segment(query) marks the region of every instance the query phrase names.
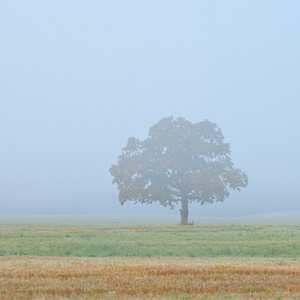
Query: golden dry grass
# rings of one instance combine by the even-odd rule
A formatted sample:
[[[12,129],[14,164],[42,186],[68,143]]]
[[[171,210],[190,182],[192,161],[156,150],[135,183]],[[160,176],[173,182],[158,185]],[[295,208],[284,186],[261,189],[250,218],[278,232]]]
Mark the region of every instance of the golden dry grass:
[[[286,259],[282,260],[270,259],[229,259],[169,258],[74,258],[36,257],[2,257],[0,261],[0,299],[137,299],[153,298],[160,299],[203,299],[229,299],[235,298],[242,299],[300,299],[300,266],[298,260]]]

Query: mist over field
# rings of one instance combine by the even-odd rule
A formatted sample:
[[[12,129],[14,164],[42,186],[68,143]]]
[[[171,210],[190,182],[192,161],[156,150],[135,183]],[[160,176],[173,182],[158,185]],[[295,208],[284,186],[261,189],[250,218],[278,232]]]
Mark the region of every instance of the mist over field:
[[[116,162],[129,137],[147,139],[149,128],[164,117],[183,117],[194,124],[206,119],[218,125],[230,146],[233,165],[247,173],[249,180],[249,186],[240,192],[234,191],[224,203],[217,203],[201,206],[198,202],[190,206],[190,214],[195,216],[232,217],[288,211],[300,211],[299,170],[300,162],[299,119],[300,71],[299,1],[226,1],[217,3],[210,1],[69,1],[2,1],[0,8],[0,215],[11,214],[81,214],[179,215],[177,206],[172,210],[155,204],[149,205],[127,203],[123,206],[119,204],[117,187],[113,185],[109,167]]]

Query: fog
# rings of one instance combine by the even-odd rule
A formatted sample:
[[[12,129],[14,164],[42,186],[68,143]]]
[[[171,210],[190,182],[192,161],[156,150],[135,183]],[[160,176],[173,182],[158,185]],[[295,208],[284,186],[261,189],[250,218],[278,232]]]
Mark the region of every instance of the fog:
[[[217,216],[238,216],[281,211],[300,210],[299,173],[300,160],[299,121],[300,71],[299,1],[74,1],[54,1],[2,1],[0,7],[0,214],[179,214],[178,209],[171,210],[158,205],[126,204],[122,207],[118,201],[118,194],[108,170],[117,160],[129,137],[133,136],[142,140],[147,138],[149,128],[165,116],[183,117],[194,123],[207,119],[220,127],[231,148],[234,166],[246,172],[249,178],[249,186],[240,192],[235,192],[223,203],[201,206],[197,203],[190,206],[190,215]]]

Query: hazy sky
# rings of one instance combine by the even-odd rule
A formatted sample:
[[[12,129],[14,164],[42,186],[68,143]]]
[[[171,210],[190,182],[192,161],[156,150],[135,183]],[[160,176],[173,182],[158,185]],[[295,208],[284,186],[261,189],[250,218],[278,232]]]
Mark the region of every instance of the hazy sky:
[[[158,213],[162,214],[179,213],[159,206],[131,205],[122,206],[118,203],[117,190],[108,171],[111,164],[115,163],[128,137],[146,138],[150,127],[165,116],[181,116],[194,123],[207,119],[215,123],[222,129],[225,139],[231,146],[233,163],[249,175],[249,187],[240,193],[236,192],[224,203],[204,206],[192,205],[189,214],[219,216],[237,216],[263,212],[300,209],[300,133],[300,83],[300,0],[240,1],[167,1],[66,1],[1,1],[0,10],[0,214],[51,214]]]

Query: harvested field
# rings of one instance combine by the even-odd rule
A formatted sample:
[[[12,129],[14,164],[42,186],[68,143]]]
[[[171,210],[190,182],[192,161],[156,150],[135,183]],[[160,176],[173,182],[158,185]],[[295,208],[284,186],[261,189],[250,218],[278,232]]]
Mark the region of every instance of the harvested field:
[[[155,299],[248,299],[252,298],[275,299],[300,299],[300,268],[299,261],[294,259],[261,259],[245,258],[240,259],[228,258],[150,258],[68,258],[46,257],[1,257],[0,262],[0,299],[128,299],[143,299],[148,298]]]

